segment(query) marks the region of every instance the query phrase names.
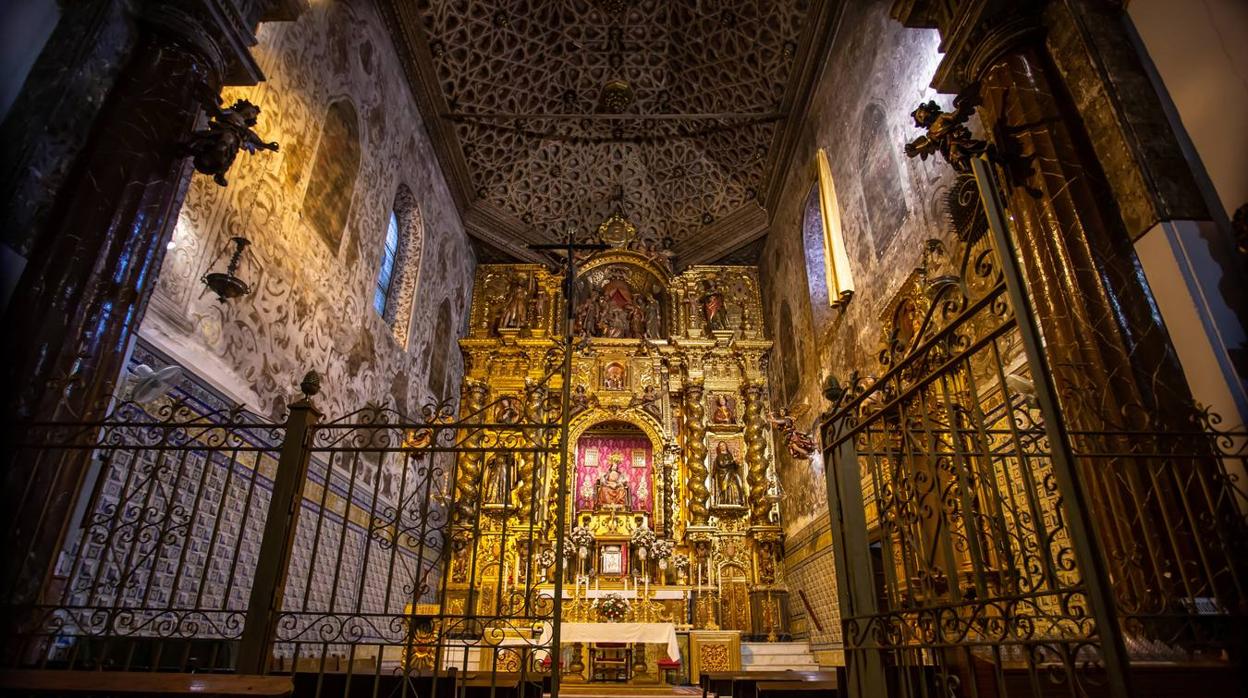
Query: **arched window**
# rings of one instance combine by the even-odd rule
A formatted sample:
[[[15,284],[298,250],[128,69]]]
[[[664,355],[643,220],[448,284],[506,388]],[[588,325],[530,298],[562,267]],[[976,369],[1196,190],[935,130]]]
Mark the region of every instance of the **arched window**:
[[[381,263],[374,291],[374,309],[385,318],[387,310],[392,304],[393,275],[395,263],[398,257],[399,239],[399,226],[396,213],[392,209],[390,216],[383,248]]]
[[[414,196],[408,187],[400,184],[388,219],[374,292],[373,306],[390,327],[395,340],[402,348],[407,346],[423,244],[423,222]]]
[[[818,149],[815,159],[816,181],[808,196],[803,217],[803,238],[807,264],[807,274],[812,300],[821,306],[842,307],[853,295],[853,283],[841,223],[840,208],[826,153],[823,149]]]
[[[359,127],[355,108],[349,100],[341,99],[330,103],[315,156],[312,171],[301,207],[303,216],[336,255],[340,246],[351,205],[360,161]]]

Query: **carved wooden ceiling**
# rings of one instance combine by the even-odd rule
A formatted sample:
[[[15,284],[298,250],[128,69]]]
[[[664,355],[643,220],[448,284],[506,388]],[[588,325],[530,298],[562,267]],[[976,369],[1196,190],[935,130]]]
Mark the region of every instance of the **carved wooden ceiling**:
[[[470,233],[499,249],[524,258],[526,243],[561,238],[570,227],[585,235],[614,211],[621,211],[647,240],[670,239],[682,262],[709,261],[762,235],[767,223],[766,206],[776,189],[769,175],[781,163],[816,70],[810,55],[821,55],[832,15],[820,0],[752,0],[740,3],[698,0],[385,0],[382,4]]]

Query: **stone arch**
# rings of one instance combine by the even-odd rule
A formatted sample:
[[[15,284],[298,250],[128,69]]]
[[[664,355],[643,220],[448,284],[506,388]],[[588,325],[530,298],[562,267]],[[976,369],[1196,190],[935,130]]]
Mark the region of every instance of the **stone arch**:
[[[383,318],[392,331],[392,335],[400,347],[407,348],[422,258],[424,238],[424,225],[421,211],[414,195],[405,184],[400,184],[395,194],[392,211],[398,224],[399,234],[399,243],[385,311]]]
[[[343,97],[330,102],[323,123],[310,177],[301,206],[303,216],[335,255],[339,252],[351,206],[361,158],[359,123],[356,109],[349,98]]]

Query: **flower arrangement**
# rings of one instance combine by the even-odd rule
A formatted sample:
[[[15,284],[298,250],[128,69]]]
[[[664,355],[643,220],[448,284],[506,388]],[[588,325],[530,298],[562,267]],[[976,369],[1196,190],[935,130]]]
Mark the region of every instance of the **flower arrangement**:
[[[668,565],[668,559],[672,556],[675,546],[675,542],[670,539],[657,539],[652,545],[651,554],[658,562],[659,570],[665,570]]]
[[[633,530],[630,539],[631,544],[638,549],[641,557],[645,559],[647,552],[651,550],[656,542],[657,538],[654,532],[649,528],[647,524],[642,523],[639,527]]]
[[[540,569],[548,569],[556,563],[556,554],[553,548],[546,548],[539,553],[536,559],[536,563]]]
[[[611,622],[618,622],[624,619],[628,612],[630,607],[628,601],[618,594],[614,593],[608,595],[599,603],[598,608],[599,613],[602,617]]]
[[[575,526],[571,532],[570,537],[571,542],[577,547],[581,557],[585,557],[595,542],[595,538],[591,531],[585,526]]]
[[[676,569],[682,571],[687,570],[690,566],[690,560],[688,555],[684,553],[679,553],[681,554],[674,555],[672,559],[672,563]]]

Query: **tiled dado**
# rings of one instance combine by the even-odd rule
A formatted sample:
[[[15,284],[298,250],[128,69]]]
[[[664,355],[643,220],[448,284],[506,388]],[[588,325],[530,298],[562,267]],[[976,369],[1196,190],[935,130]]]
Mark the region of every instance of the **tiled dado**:
[[[826,515],[795,535],[786,542],[785,573],[791,592],[789,596],[789,609],[794,637],[809,640],[812,651],[821,665],[843,663],[842,635],[836,584],[836,574],[830,527]],[[810,618],[812,611],[816,618]]]

